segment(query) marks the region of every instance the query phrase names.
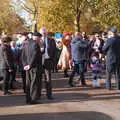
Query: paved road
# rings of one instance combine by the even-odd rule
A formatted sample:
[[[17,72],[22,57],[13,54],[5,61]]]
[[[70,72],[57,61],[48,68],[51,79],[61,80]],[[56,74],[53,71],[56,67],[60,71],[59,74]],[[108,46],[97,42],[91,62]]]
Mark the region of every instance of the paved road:
[[[0,93],[0,120],[120,120],[120,91],[116,90],[113,90],[109,91],[105,89],[104,88],[104,77],[101,81],[102,85],[100,89],[95,89],[91,87],[91,75],[89,78],[89,74],[86,75],[88,87],[84,87],[80,86],[75,88],[70,88],[67,83],[68,83],[68,79],[67,78],[63,78],[63,74],[64,73],[60,72],[59,73],[53,74],[53,86],[54,96],[55,100],[51,101],[46,99],[45,92],[44,88],[43,87],[41,102],[44,104],[34,105],[26,105],[25,102],[25,97],[21,88],[21,83],[20,79],[17,84],[17,85],[19,89],[12,91],[13,94],[10,96],[3,96],[1,90]]]

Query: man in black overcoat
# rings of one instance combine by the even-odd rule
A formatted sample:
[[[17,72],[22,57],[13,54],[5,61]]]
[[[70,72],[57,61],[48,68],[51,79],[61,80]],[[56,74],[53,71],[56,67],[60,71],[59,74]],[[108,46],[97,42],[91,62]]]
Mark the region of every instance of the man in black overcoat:
[[[42,55],[40,49],[39,43],[39,39],[41,36],[41,34],[39,33],[34,33],[34,36],[36,36],[36,39],[32,40],[34,39],[28,39],[28,40],[24,47],[22,51],[22,61],[24,69],[26,72],[26,103],[31,104],[38,104],[39,102],[37,101],[39,98],[41,94],[41,81],[42,71],[41,73],[42,65]]]
[[[109,36],[107,37],[109,37],[104,46],[103,45],[103,50],[106,55],[106,78],[107,76],[106,83],[106,87],[107,89],[111,89],[112,85],[111,87],[111,81],[112,73],[116,74],[115,75],[117,85],[117,89],[120,89],[120,37],[118,36],[117,35],[117,30],[114,28],[112,28],[108,33]]]

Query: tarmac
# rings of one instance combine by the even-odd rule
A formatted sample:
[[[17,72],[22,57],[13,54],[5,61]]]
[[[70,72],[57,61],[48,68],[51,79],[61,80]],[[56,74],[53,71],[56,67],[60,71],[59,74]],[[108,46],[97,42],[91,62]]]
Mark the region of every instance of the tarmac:
[[[9,96],[4,96],[0,90],[0,120],[120,120],[120,91],[115,89],[109,90],[105,89],[105,79],[102,75],[101,83],[101,87],[99,88],[93,88],[91,84],[92,84],[92,75],[91,77],[89,72],[86,76],[88,86],[86,87],[81,86],[81,85],[77,87],[69,87],[68,84],[68,78],[64,78],[62,72],[58,72],[60,73],[53,73],[52,77],[53,81],[53,94],[54,100],[48,100],[46,97],[46,92],[43,86],[41,101],[40,99],[41,104],[33,105],[27,105],[25,102],[25,94],[24,94],[22,89],[21,88],[22,84],[20,79],[18,79],[15,85],[18,88],[12,91],[13,94]],[[114,84],[114,79],[113,81],[113,86]]]

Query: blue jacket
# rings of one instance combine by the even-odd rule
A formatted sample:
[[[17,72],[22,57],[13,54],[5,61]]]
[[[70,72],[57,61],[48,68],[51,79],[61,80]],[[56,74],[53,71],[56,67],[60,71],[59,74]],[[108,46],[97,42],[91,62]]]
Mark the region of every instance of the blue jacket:
[[[73,61],[78,61],[79,62],[80,61],[87,60],[88,48],[88,42],[79,38],[80,37],[77,37],[73,39],[71,43],[71,49],[72,57]]]

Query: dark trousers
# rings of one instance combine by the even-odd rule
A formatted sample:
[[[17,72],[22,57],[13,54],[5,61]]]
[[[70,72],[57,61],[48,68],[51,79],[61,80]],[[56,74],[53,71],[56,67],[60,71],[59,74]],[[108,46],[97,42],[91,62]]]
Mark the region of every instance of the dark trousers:
[[[107,65],[106,68],[106,79],[107,77],[106,82],[106,87],[107,89],[111,89],[112,86],[111,83],[112,74],[114,73],[116,82],[116,88],[119,89],[120,89],[120,65],[118,64],[110,64],[112,65]]]
[[[116,69],[116,88],[120,90],[120,65],[118,65]]]
[[[53,72],[58,72],[57,63],[58,65],[59,58],[55,58],[53,64]]]
[[[17,68],[14,68],[12,72],[11,71],[10,80],[10,87],[12,90],[14,82],[16,78]],[[20,71],[21,73],[20,72],[23,84],[23,89],[25,94],[26,86],[26,72],[23,70]]]
[[[100,79],[101,78],[100,73],[100,71],[98,70],[93,70],[93,79],[96,80]]]
[[[23,88],[25,94],[26,92],[26,71],[22,70],[21,69],[21,75],[23,84]]]
[[[44,74],[45,82],[46,93],[47,97],[51,97],[52,95],[52,85],[51,74],[53,61],[50,59],[45,59],[44,66],[43,65],[44,70]]]
[[[69,84],[72,84],[75,74],[77,73],[80,77],[79,79],[81,80],[81,84],[84,85],[86,84],[84,76],[85,68],[86,66],[84,65],[86,65],[84,61],[80,62],[74,62],[74,66],[71,74],[69,80]]]
[[[16,76],[17,68],[14,68],[12,72],[11,71],[10,80],[10,87],[12,90],[13,86]]]
[[[64,71],[64,75],[65,77],[69,76],[68,73],[68,69],[65,69]]]
[[[23,68],[22,64],[20,62],[18,66],[18,71],[19,71],[22,79],[23,85],[24,94],[26,91],[26,72]]]
[[[41,94],[41,74],[43,73],[40,73],[40,70],[36,68],[33,68],[28,71],[26,71],[26,101],[29,102],[36,101],[38,98],[39,100],[39,98]]]
[[[11,73],[6,69],[4,69],[3,72],[3,90],[4,92],[8,92],[8,91],[10,87],[9,85],[10,81],[10,75]]]
[[[84,73],[82,72],[78,75],[80,76],[79,80],[81,80],[81,84],[84,85],[86,84],[84,77]],[[72,84],[73,82],[74,77],[76,73],[75,71],[72,71],[71,76],[70,74],[69,84]]]

